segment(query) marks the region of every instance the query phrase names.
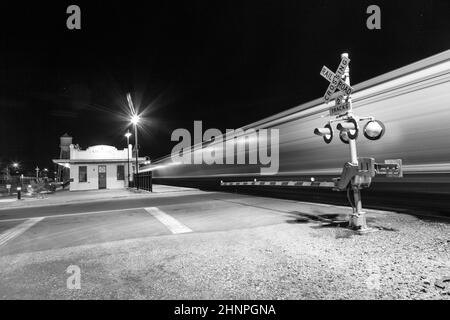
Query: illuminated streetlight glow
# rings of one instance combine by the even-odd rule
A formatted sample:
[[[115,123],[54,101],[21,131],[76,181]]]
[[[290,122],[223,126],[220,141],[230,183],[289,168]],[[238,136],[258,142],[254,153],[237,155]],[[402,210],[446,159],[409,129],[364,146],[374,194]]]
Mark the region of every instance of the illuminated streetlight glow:
[[[129,138],[132,134],[128,131],[127,132],[125,135],[125,136],[128,140]]]
[[[131,117],[131,122],[133,125],[137,125],[139,123],[140,119],[139,115],[135,114]]]

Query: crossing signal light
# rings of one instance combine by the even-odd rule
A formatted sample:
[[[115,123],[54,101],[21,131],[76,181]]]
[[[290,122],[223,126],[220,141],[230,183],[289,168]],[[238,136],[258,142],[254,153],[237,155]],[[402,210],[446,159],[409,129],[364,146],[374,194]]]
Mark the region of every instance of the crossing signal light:
[[[344,130],[345,131],[340,131],[339,137],[342,142],[346,144],[349,144],[350,138],[349,140],[348,133],[348,132]]]
[[[343,137],[353,140],[358,138],[359,130],[358,125],[355,119],[352,118],[348,120],[348,121],[340,123],[337,125],[337,129],[341,132],[340,135],[341,140],[345,143],[349,143],[343,140]]]
[[[348,144],[350,140],[354,140],[358,138],[359,132],[359,128],[357,120],[353,118],[351,118],[339,123],[336,127],[337,130],[339,130],[339,138],[343,143]],[[377,120],[370,120],[365,124],[363,131],[365,137],[370,140],[378,140],[384,135],[385,131],[385,126],[381,121]],[[333,131],[330,122],[323,127],[314,129],[314,134],[318,135],[323,137],[324,141],[328,144],[332,141],[333,137]]]
[[[313,133],[319,136],[322,136],[325,142],[325,143],[329,144],[332,141],[333,137],[333,132],[332,128],[330,124],[326,124],[323,128],[316,128]]]
[[[377,140],[381,138],[384,135],[385,131],[385,127],[382,122],[377,120],[372,120],[374,121],[368,121],[363,130],[364,134],[365,137],[370,140]]]

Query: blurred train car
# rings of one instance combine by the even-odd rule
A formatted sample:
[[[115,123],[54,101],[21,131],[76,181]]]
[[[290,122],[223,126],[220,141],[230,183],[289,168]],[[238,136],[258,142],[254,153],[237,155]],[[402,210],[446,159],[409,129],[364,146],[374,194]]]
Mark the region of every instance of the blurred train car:
[[[367,140],[361,133],[357,141],[358,157],[372,157],[381,162],[386,159],[403,159],[404,179],[390,179],[381,176],[375,178],[370,189],[388,192],[415,193],[430,193],[437,195],[450,194],[450,50],[444,52],[353,86],[355,91],[352,96],[354,113],[360,116],[373,116],[384,123],[386,127],[386,133],[380,140],[374,141]],[[152,170],[155,181],[161,183],[191,185],[201,185],[207,181],[211,185],[219,185],[220,180],[227,181],[241,181],[256,178],[260,180],[309,180],[312,176],[317,180],[327,180],[340,175],[343,164],[349,160],[349,148],[337,137],[329,144],[325,144],[323,139],[313,134],[314,128],[323,126],[329,119],[329,108],[332,104],[325,105],[320,98],[246,126],[241,129],[279,129],[279,172],[272,176],[260,176],[260,166],[252,165],[184,165],[173,161],[169,155],[142,169],[144,171]],[[209,150],[223,148],[224,144],[211,141],[202,144]],[[202,145],[197,145],[191,149],[190,153],[201,152]]]

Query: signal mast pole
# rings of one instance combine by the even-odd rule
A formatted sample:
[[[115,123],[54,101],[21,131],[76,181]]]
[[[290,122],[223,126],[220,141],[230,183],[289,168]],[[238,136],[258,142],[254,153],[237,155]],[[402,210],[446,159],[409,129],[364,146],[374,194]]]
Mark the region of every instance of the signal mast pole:
[[[360,178],[356,175],[352,180],[351,186],[353,191],[354,199],[354,203],[353,212],[349,220],[349,225],[351,228],[358,229],[362,231],[367,229],[366,217],[365,213],[362,208],[361,192],[359,186],[354,180]],[[349,143],[351,162],[353,164],[358,165],[357,149],[356,144],[356,138],[354,139],[349,139]],[[347,118],[351,119],[351,118],[355,119],[357,124],[358,119],[354,116],[352,106],[352,100],[351,95],[346,96],[346,99],[349,104],[349,108]],[[343,75],[343,79],[346,84],[350,86],[350,69],[348,64]],[[341,54],[341,59],[348,58],[348,53]]]

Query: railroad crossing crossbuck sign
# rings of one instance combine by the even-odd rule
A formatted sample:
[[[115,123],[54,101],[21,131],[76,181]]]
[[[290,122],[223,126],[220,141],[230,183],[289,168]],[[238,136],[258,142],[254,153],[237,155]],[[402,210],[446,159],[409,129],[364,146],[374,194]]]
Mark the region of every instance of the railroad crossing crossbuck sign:
[[[344,95],[348,96],[352,93],[353,89],[350,85],[348,85],[342,77],[350,61],[349,57],[343,56],[341,61],[335,74],[329,69],[325,65],[319,74],[330,82],[328,87],[324,96],[324,99],[327,104],[330,101],[331,97],[337,89],[343,93],[336,98],[335,106],[330,108],[330,116],[337,115],[347,112],[350,108],[350,103],[347,101],[344,102]]]

